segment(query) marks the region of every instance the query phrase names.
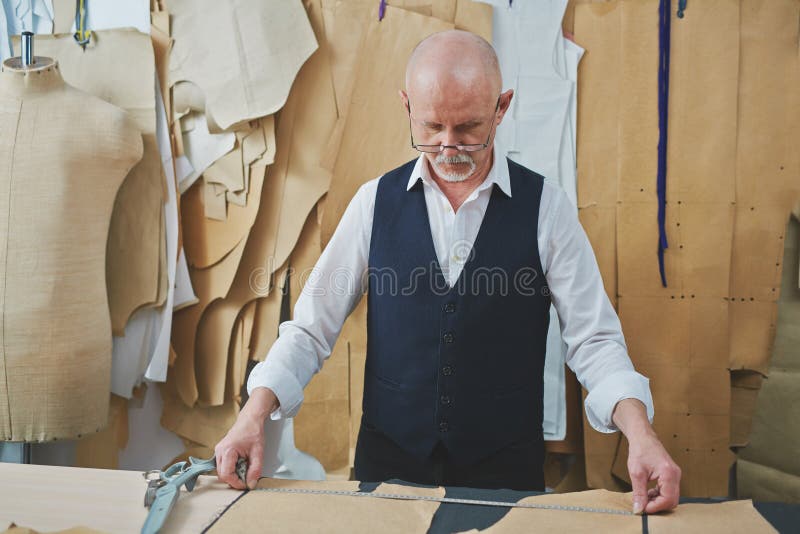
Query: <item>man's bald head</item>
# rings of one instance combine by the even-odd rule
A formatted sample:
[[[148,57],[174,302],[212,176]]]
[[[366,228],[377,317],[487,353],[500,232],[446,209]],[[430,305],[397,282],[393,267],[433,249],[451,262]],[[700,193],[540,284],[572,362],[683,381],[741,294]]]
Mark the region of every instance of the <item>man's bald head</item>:
[[[491,45],[481,37],[469,32],[458,30],[451,30],[433,34],[419,43],[412,53],[408,61],[406,71],[406,87],[409,93],[429,94],[436,89],[459,90],[473,92],[487,92],[496,96],[500,92],[502,85],[501,75],[497,56]]]
[[[501,94],[502,82],[498,59],[492,46],[479,36],[468,32],[453,30],[431,35],[418,44],[410,56],[406,71],[406,91],[398,91],[403,105],[407,107],[413,143],[417,146],[427,145],[443,148],[439,151],[427,150],[425,156],[435,179],[470,187],[486,178],[493,161],[493,134],[509,107],[513,94],[513,89]]]

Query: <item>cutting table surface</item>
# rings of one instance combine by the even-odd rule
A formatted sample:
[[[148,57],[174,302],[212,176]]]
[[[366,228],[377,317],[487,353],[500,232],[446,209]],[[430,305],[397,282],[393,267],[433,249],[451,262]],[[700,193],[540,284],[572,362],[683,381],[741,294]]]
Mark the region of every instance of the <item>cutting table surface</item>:
[[[83,526],[107,532],[140,532],[148,512],[143,503],[147,485],[140,471],[111,470],[0,463],[0,533],[11,523],[41,531],[50,531]],[[200,476],[193,492],[189,495],[184,488],[162,532],[199,532],[221,511],[241,493],[216,480],[216,476]]]

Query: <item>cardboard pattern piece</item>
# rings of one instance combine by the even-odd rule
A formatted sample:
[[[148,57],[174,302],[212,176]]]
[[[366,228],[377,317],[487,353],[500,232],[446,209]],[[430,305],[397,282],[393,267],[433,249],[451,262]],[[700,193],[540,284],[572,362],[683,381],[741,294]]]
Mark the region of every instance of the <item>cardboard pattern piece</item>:
[[[358,0],[343,2],[336,0],[321,0],[325,30],[325,39],[330,49],[332,78],[335,90],[338,115],[341,123],[332,139],[333,161],[329,161],[331,170],[341,139],[341,132],[348,110],[364,37],[374,10],[374,2],[370,0]],[[391,2],[392,7],[405,9],[453,23],[458,28],[474,32],[491,42],[492,20],[491,6],[470,0],[408,0]]]
[[[273,288],[266,297],[261,297],[256,300],[256,308],[250,345],[250,359],[257,362],[264,361],[269,349],[278,337],[278,330],[280,322],[280,315],[287,282],[287,269],[282,269],[273,274]]]
[[[293,122],[290,139],[281,141],[289,144],[288,164],[285,168],[284,189],[280,210],[273,262],[274,266],[282,265],[288,258],[297,241],[307,217],[319,199],[328,191],[331,181],[331,172],[320,165],[326,142],[330,136],[336,122],[337,115],[334,88],[331,77],[330,50],[324,38],[324,24],[319,0],[307,3],[309,20],[321,46],[301,69],[281,117]]]
[[[199,396],[195,363],[195,347],[198,325],[206,308],[213,302],[224,297],[229,292],[248,240],[253,222],[260,205],[262,198],[272,198],[264,192],[265,175],[268,164],[272,161],[273,151],[268,149],[249,169],[250,180],[247,204],[244,208],[232,205],[230,220],[222,223],[205,219],[200,184],[196,185],[188,191],[182,204],[184,225],[187,235],[186,244],[194,250],[197,257],[204,263],[226,249],[231,236],[242,235],[240,241],[216,263],[203,269],[190,269],[190,276],[197,295],[197,303],[184,308],[175,314],[173,330],[173,345],[176,353],[175,370],[171,375],[177,382],[176,387],[181,402],[186,406],[194,406]],[[262,119],[262,127],[270,128],[272,117]],[[227,363],[227,347],[218,359]],[[188,236],[204,236],[210,239],[192,238]]]
[[[111,327],[105,283],[106,244],[114,198],[126,174],[142,156],[141,132],[122,109],[65,84],[56,62],[41,56],[36,72],[14,71],[5,65],[0,75],[0,106],[4,127],[0,132],[0,163],[6,171],[0,174],[6,182],[1,200],[3,227],[0,231],[4,286],[2,297],[3,325],[0,388],[0,440],[41,441],[75,437],[100,430],[107,423],[111,356]]]
[[[184,249],[190,265],[196,268],[207,268],[217,263],[233,249],[246,235],[251,229],[260,206],[264,175],[263,169],[274,161],[274,136],[269,136],[273,138],[272,147],[246,163],[249,177],[248,189],[245,206],[233,205],[228,207],[226,217],[222,221],[206,218],[207,200],[203,194],[203,184],[199,182],[183,194],[181,201],[181,212],[184,236]],[[274,126],[274,117],[262,119],[263,125],[253,131],[271,130]],[[242,150],[235,150],[230,153],[239,159],[234,162],[240,172],[244,163],[242,159]],[[250,170],[257,160],[261,172]],[[224,190],[221,198],[223,205],[227,204]],[[208,176],[204,176],[204,181],[208,185]]]
[[[756,371],[739,371],[731,370],[731,434],[730,443],[731,447],[743,447],[748,444],[751,431],[752,419],[763,380],[763,375]]]
[[[654,420],[654,428],[670,455],[684,469],[681,484],[682,495],[727,495],[727,470],[734,458],[728,449],[730,437],[730,380],[727,368],[729,350],[728,341],[728,302],[721,297],[674,299],[639,297],[620,297],[620,317],[625,331],[637,333],[627,337],[629,349],[638,371],[649,377],[653,397],[659,401],[659,414]],[[615,474],[627,481],[627,448],[623,446],[617,451]]]
[[[800,137],[800,96],[794,88],[800,84],[800,62],[796,53],[800,29],[795,22],[800,16],[800,5],[791,1],[767,2],[760,0],[744,0],[741,5],[739,102],[736,180],[736,213],[730,289],[731,329],[731,369],[736,369],[732,392],[732,444],[752,443],[741,451],[737,467],[738,487],[742,495],[800,502],[800,471],[795,454],[779,444],[795,442],[800,434],[794,418],[779,419],[786,411],[778,407],[792,405],[798,366],[796,360],[797,300],[796,266],[789,269],[797,254],[783,255],[796,245],[786,231],[789,212],[800,199],[800,154],[792,140]],[[762,382],[755,372],[770,376],[759,394]],[[794,360],[785,356],[795,354]]]
[[[228,365],[226,373],[225,398],[241,404],[241,390],[245,381],[249,351],[249,346],[257,301],[254,300],[248,303],[241,311],[235,323],[231,339],[231,344],[228,356]]]
[[[258,491],[274,488],[346,491],[358,491],[359,482],[332,482],[295,481],[262,478],[255,491],[250,491],[231,505],[210,527],[209,532],[245,532],[263,520],[264,510],[269,510],[270,523],[283,532],[325,531],[372,532],[379,527],[384,532],[424,532],[430,529],[433,518],[441,504],[435,501],[389,499],[340,495],[299,494]],[[654,533],[711,532],[718,533],[775,532],[774,528],[757,512],[750,501],[733,501],[716,504],[682,504],[672,512],[648,516],[649,528]],[[642,533],[642,517],[638,515],[527,508],[512,508],[492,525],[482,527],[480,531],[495,534],[529,531],[532,525],[547,531],[580,532],[608,531]],[[595,490],[591,491],[528,497],[519,500],[521,504],[533,504],[586,507],[629,512],[632,494]],[[374,491],[378,493],[440,498],[446,496],[443,487],[419,487],[382,483]],[[313,508],[314,514],[306,513]]]
[[[129,437],[128,414],[128,400],[116,395],[110,394],[108,425],[98,433],[86,436],[77,442],[75,449],[75,467],[81,467],[105,469],[119,469],[119,451],[126,447]]]
[[[246,244],[246,239],[243,239],[225,258],[210,268],[190,270],[190,275],[198,297],[198,302],[175,312],[173,320],[172,343],[176,356],[174,366],[175,372],[169,374],[177,381],[176,388],[181,401],[188,406],[194,406],[198,399],[198,391],[195,367],[195,346],[198,324],[205,309],[212,302],[225,296],[229,290],[234,278]]]
[[[729,450],[730,428],[729,327],[728,295],[733,234],[735,185],[732,176],[736,135],[739,4],[730,0],[721,0],[700,5],[691,20],[673,15],[670,99],[679,102],[669,110],[670,143],[668,153],[667,234],[670,245],[665,254],[670,267],[667,288],[660,287],[654,253],[644,254],[654,246],[644,246],[644,235],[654,244],[658,230],[646,234],[627,225],[635,220],[655,222],[655,214],[620,220],[619,249],[620,287],[620,313],[633,362],[650,380],[659,414],[653,423],[659,436],[684,473],[681,482],[682,495],[703,497],[727,495],[729,466],[735,459]],[[636,199],[636,188],[643,174],[631,166],[628,174],[620,177],[620,183],[633,185],[628,197],[621,196],[622,206],[644,210],[656,206],[651,198]],[[664,357],[656,363],[649,356],[658,337],[653,331],[656,327],[683,323],[682,335],[675,333],[671,344],[663,340]],[[628,320],[645,314],[644,308],[661,309],[662,315],[648,326],[627,327]],[[615,474],[627,480],[625,439],[617,452]],[[694,57],[699,38],[703,46],[720,50],[715,59]],[[647,160],[641,141],[630,139],[626,146]],[[685,154],[689,152],[712,165],[687,166]],[[634,270],[632,259],[637,257],[642,278],[626,279],[622,275]],[[709,91],[720,91],[720,99],[713,105],[702,105]],[[652,37],[641,47],[649,56],[658,54]],[[699,34],[713,18],[715,30]],[[656,95],[654,78],[647,94]],[[635,116],[626,124],[635,132]],[[644,282],[647,269],[656,276]],[[632,3],[623,3],[623,15]],[[638,297],[657,296],[648,302]],[[640,16],[654,18],[653,14],[642,12]],[[655,162],[655,153],[651,151],[649,160]],[[623,237],[623,228],[631,233]]]
[[[284,295],[287,290],[287,277],[288,269],[283,269],[274,273],[272,278],[267,280],[275,285],[267,296],[256,299],[256,313],[253,319],[253,330],[250,336],[250,359],[256,362],[264,361],[270,348],[278,337],[278,328],[280,324]]]
[[[249,190],[250,172],[250,167],[266,153],[267,149],[265,132],[258,120],[248,122],[245,126],[237,129],[235,133],[236,143],[235,148],[211,164],[203,173],[205,200],[205,217],[222,221],[226,221],[228,217],[227,204],[231,202],[238,206],[245,206]],[[271,155],[267,154],[265,164],[271,164],[274,157],[274,144]],[[272,115],[265,119],[273,120],[267,127],[274,128],[274,119]]]
[[[327,495],[304,495],[266,492],[257,489],[247,493],[230,507],[211,527],[207,532],[249,532],[253,525],[264,521],[264,511],[269,510],[269,523],[282,532],[291,533],[302,533],[313,531],[372,533],[379,529],[384,532],[426,532],[440,503],[424,501],[407,501]],[[258,488],[300,488],[357,491],[360,483],[343,481],[320,482],[283,480],[263,478],[258,482]],[[444,496],[443,488],[418,488],[384,483],[379,485],[375,491],[408,495]]]
[[[210,165],[234,148],[236,140],[235,133],[229,132],[213,133],[209,131],[205,116],[198,112],[191,112],[175,120],[175,128],[181,132],[175,135],[178,155],[184,156],[177,161],[185,163],[179,167],[177,175],[180,193],[185,193],[197,180]]]
[[[161,421],[162,426],[180,436],[208,448],[213,449],[217,443],[221,440],[234,424],[239,412],[239,404],[234,400],[230,400],[219,406],[207,407],[196,406],[191,408],[181,401],[176,390],[177,380],[173,377],[168,377],[166,383],[160,385],[164,404]],[[169,370],[169,374],[176,372],[177,368],[173,367]]]
[[[790,377],[794,375],[788,360],[770,369],[770,356],[779,360],[783,352],[773,345],[797,328],[784,322],[792,315],[784,297],[791,299],[796,293],[797,284],[788,283],[784,267],[791,259],[784,256],[784,245],[791,247],[786,230],[789,211],[800,198],[800,154],[791,140],[800,137],[800,97],[793,88],[800,84],[800,62],[797,57],[798,25],[789,21],[800,17],[800,6],[791,1],[767,2],[759,0],[746,0],[742,5],[740,33],[739,128],[736,175],[737,201],[731,279],[731,369],[738,369],[738,375],[770,374],[763,394],[759,394],[760,380],[751,378],[747,386],[732,388],[732,443],[742,445],[751,440],[749,435],[758,397],[760,406],[785,406],[792,387],[784,388],[787,369]],[[776,431],[797,437],[797,430],[791,424],[771,423],[764,408],[759,408],[758,424],[752,425],[756,445],[742,450],[737,473],[742,494],[764,497],[780,494],[800,501],[800,469],[789,467],[786,452],[774,457],[766,450],[785,440],[775,437]]]
[[[191,320],[181,325],[182,335],[190,343],[181,343],[183,348],[175,347],[181,361],[184,357],[194,362],[194,377],[197,389],[197,400],[204,406],[218,406],[225,402],[225,383],[230,341],[235,321],[241,310],[249,301],[269,295],[271,284],[262,285],[260,281],[269,278],[273,270],[269,250],[273,244],[278,213],[270,207],[280,202],[282,185],[275,177],[274,170],[281,160],[280,128],[282,123],[279,119],[278,149],[277,162],[266,170],[267,174],[261,194],[261,205],[252,228],[240,245],[242,249],[236,252],[239,258],[235,265],[231,262],[229,266],[233,271],[227,271],[231,276],[224,292],[213,300],[206,300],[201,294],[202,290],[193,277],[193,283],[201,302],[197,305],[185,309]],[[181,380],[190,380],[186,376],[179,375]]]
[[[296,73],[316,48],[317,44],[301,2],[297,0],[239,0],[223,3],[212,0],[170,0],[169,6],[175,43],[171,55],[170,74],[171,84],[187,79],[200,87],[205,96],[206,113],[222,130],[240,122],[273,114],[284,105]]]
[[[250,233],[250,237],[235,279],[226,297],[213,303],[204,311],[197,328],[197,342],[195,352],[199,399],[202,404],[216,406],[225,401],[225,373],[228,350],[236,318],[244,306],[253,300],[267,296],[257,281],[266,279],[286,262],[296,242],[306,218],[316,202],[327,190],[330,178],[329,172],[319,166],[320,152],[326,134],[333,126],[335,119],[335,103],[326,52],[324,47],[301,68],[291,94],[278,119],[276,138],[277,150],[274,163],[269,167],[261,205]],[[315,30],[321,33],[322,17],[318,4],[310,4],[310,13]],[[314,106],[306,105],[309,101],[319,103]]]
[[[576,39],[589,50],[581,69],[580,86],[607,92],[612,103],[582,99],[582,126],[579,130],[581,180],[578,205],[585,210],[616,206],[616,218],[608,213],[598,229],[587,228],[588,235],[610,235],[608,228],[616,226],[617,286],[620,314],[630,354],[637,369],[650,378],[658,413],[654,423],[663,442],[684,471],[681,494],[700,496],[727,494],[727,468],[732,458],[728,452],[730,404],[728,318],[728,305],[735,210],[734,155],[736,140],[739,5],[725,0],[699,6],[693,16],[673,21],[671,79],[670,140],[668,162],[667,234],[670,245],[664,257],[668,287],[661,287],[655,250],[657,234],[655,180],[656,173],[657,115],[656,69],[648,68],[658,53],[657,36],[647,30],[657,18],[657,2],[621,2],[577,5],[575,9]],[[590,484],[616,485],[607,469],[627,480],[625,440],[616,449],[587,431],[587,475]],[[722,51],[700,60],[693,52],[699,41]],[[723,87],[713,106],[704,106],[705,94]],[[705,162],[700,167],[686,166],[686,151]],[[699,32],[713,16],[714,32]],[[601,218],[581,216],[584,222],[600,224]],[[603,187],[616,176],[616,189]],[[613,261],[601,264],[607,270],[613,267]],[[602,251],[610,249],[607,236]],[[607,71],[620,73],[608,78]],[[708,137],[708,127],[716,132]]]

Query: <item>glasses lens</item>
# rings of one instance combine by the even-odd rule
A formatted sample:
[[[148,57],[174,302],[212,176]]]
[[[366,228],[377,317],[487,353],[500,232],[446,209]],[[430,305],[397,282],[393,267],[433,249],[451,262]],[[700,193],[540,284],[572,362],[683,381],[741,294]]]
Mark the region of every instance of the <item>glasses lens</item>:
[[[416,145],[416,149],[421,152],[433,153],[437,153],[440,152],[440,145]]]
[[[453,145],[455,146],[446,145],[446,148],[457,148],[462,151],[469,152],[473,152],[481,150],[487,147],[483,144],[469,144],[467,145]],[[421,152],[433,153],[437,153],[442,151],[442,145],[415,145],[414,148]]]
[[[484,144],[471,144],[467,145],[462,145],[462,150],[468,152],[472,152],[481,150],[486,147],[485,146]]]

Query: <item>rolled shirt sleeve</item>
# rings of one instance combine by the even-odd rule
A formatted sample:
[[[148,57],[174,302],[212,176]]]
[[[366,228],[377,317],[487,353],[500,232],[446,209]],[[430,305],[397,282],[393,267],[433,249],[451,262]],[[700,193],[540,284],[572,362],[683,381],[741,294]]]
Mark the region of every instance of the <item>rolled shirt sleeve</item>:
[[[295,305],[293,318],[280,324],[278,338],[269,350],[267,357],[253,368],[247,382],[248,395],[257,387],[267,387],[275,393],[281,406],[270,415],[272,419],[295,416],[304,401],[303,390],[315,374],[319,372],[330,354],[346,319],[359,302],[366,290],[364,273],[368,264],[368,255],[377,179],[363,184],[347,207],[337,228],[308,277]],[[304,278],[306,273],[293,273]]]

